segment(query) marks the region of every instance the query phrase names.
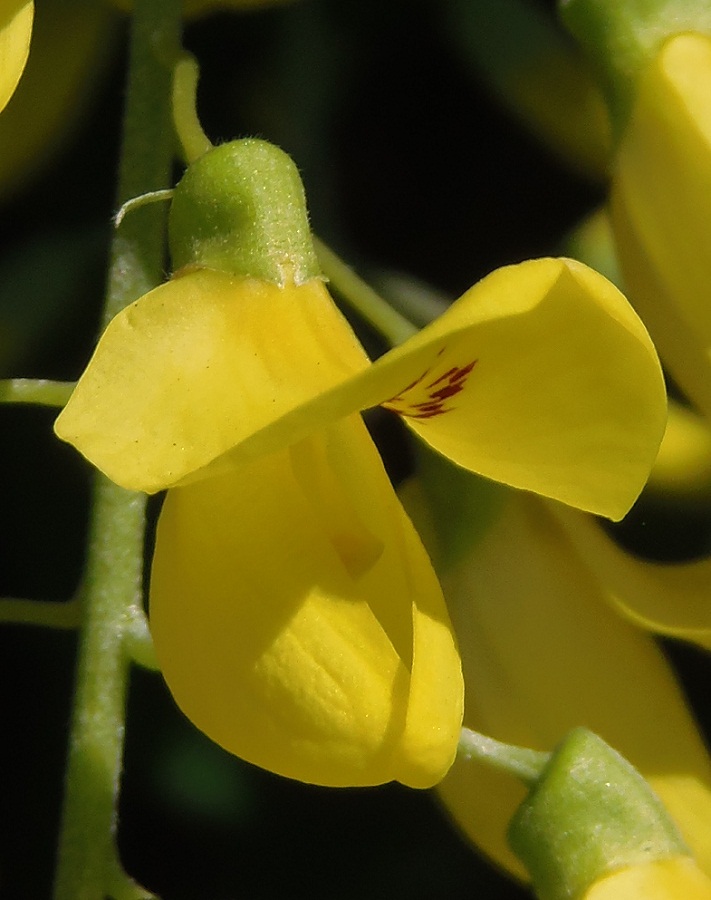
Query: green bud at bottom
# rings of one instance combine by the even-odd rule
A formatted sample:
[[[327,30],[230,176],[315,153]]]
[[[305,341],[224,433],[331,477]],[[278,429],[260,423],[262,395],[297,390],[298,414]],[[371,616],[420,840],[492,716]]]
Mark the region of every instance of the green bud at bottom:
[[[288,155],[274,145],[255,139],[244,139],[221,145],[209,151],[192,163],[175,189],[169,217],[169,240],[174,269],[190,266],[204,267],[282,285],[290,282],[300,284],[320,274],[309,226],[303,187],[296,167]]]
[[[554,752],[528,797],[519,808],[509,827],[509,844],[528,870],[538,897],[542,900],[568,900],[581,897],[596,880],[620,868],[683,855],[689,852],[668,813],[645,779],[627,761],[595,734],[584,729],[575,729]]]

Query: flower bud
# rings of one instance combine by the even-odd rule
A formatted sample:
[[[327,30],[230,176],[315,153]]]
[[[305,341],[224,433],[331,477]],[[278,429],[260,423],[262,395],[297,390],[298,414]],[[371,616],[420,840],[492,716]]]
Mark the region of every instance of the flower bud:
[[[229,274],[250,277],[282,286],[290,282],[299,285],[320,274],[310,232],[303,187],[296,167],[288,155],[275,146],[262,140],[244,139],[221,145],[206,153],[190,165],[175,190],[169,217],[169,241],[174,268],[195,267],[216,269]]]
[[[648,784],[631,764],[592,732],[581,728],[571,732],[556,750],[526,800],[521,804],[510,825],[509,842],[530,873],[537,895],[543,900],[558,900],[596,896],[593,886],[620,870],[633,869],[688,856],[688,850],[665,808]],[[626,897],[630,895],[603,893],[601,897]]]

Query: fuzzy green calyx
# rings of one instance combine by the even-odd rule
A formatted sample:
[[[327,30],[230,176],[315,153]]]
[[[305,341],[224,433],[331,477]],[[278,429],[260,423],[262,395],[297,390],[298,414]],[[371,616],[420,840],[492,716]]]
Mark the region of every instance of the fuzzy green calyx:
[[[565,25],[582,46],[598,71],[610,110],[614,128],[618,136],[623,131],[631,112],[639,74],[655,57],[666,39],[683,32],[711,34],[711,9],[707,0],[599,0],[560,0],[560,15]]]
[[[542,900],[573,900],[581,897],[596,880],[620,868],[685,855],[689,852],[662,803],[636,769],[600,738],[588,730],[580,728],[572,731],[555,751],[534,787],[512,820],[509,830],[509,843],[529,871],[538,897]]]
[[[174,269],[193,267],[211,268],[280,285],[292,282],[298,285],[320,274],[310,232],[303,187],[296,167],[288,155],[270,143],[255,139],[244,139],[221,145],[207,152],[190,165],[175,190],[169,217],[169,240]]]

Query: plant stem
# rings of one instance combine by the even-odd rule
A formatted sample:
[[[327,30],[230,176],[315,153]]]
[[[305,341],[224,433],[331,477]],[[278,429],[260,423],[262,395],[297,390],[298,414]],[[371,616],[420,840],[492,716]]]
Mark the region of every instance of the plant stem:
[[[126,201],[151,192],[167,190],[170,184],[175,139],[171,111],[173,69],[180,52],[180,0],[135,0],[130,65],[116,208],[120,208]],[[112,246],[107,298],[103,321],[104,327],[122,309],[161,282],[165,268],[165,233],[166,211],[163,204],[149,204],[136,209],[126,216],[117,230]]]
[[[124,642],[141,610],[145,497],[125,491],[98,474],[95,478],[89,545],[83,588],[83,607],[55,891],[54,900],[101,900],[110,895],[149,897],[118,870],[114,837],[123,748],[125,709],[129,664]],[[180,5],[178,0],[135,0],[117,207],[132,196],[168,187],[174,140],[170,117],[171,72],[180,47]],[[104,323],[163,279],[165,246],[165,209],[155,205],[137,210],[125,219],[113,240]]]
[[[55,893],[56,900],[103,900],[113,859],[117,801],[123,744],[128,665],[123,649],[123,634],[129,608],[141,594],[144,501],[142,497],[121,490],[101,476],[97,476],[94,498],[94,512],[89,546],[79,652]]]

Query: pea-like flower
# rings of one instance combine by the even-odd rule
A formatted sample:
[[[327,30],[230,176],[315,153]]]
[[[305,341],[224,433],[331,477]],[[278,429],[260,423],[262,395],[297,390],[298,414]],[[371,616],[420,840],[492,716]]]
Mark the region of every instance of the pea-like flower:
[[[23,72],[29,51],[34,11],[34,0],[3,0],[0,10],[0,111],[4,108],[12,95]]]
[[[547,750],[572,728],[584,724],[620,750],[647,779],[663,801],[704,870],[711,873],[711,762],[672,669],[652,637],[628,621],[630,605],[637,607],[648,593],[650,605],[673,609],[671,599],[683,600],[683,592],[657,578],[657,567],[632,558],[606,538],[591,518],[558,504],[519,492],[499,490],[492,496],[490,487],[478,503],[489,511],[486,530],[446,566],[437,566],[459,644],[465,681],[465,726],[511,744]],[[507,825],[525,790],[516,781],[479,763],[458,759],[437,790],[466,835],[492,858],[520,878],[526,874],[505,841]],[[423,497],[411,494],[406,506],[426,539],[427,524],[420,525]],[[468,478],[463,472],[458,478],[459,496],[466,496]],[[620,615],[620,605],[627,604],[627,615]]]
[[[711,23],[706,2],[627,4],[604,0],[572,0],[563,7],[563,16],[594,58],[597,70],[602,72],[619,141],[611,168],[611,219],[626,290],[649,329],[665,366],[694,406],[711,422],[711,317],[707,297],[711,271],[706,245],[711,215]],[[650,631],[711,647],[711,623],[708,600],[711,559],[675,565],[656,564],[635,559],[614,544],[593,522],[558,507],[555,514],[578,558],[597,575],[601,599],[634,624]],[[662,485],[668,473],[677,480],[679,466],[687,465],[688,491],[704,484],[705,447],[699,457],[685,454],[683,431],[697,431],[692,444],[699,448],[706,439],[691,417],[682,422],[677,412],[672,418],[663,466],[671,465],[667,473],[660,471]],[[698,819],[697,836],[708,834],[709,813],[697,816],[703,805],[688,802],[689,815]],[[700,855],[705,870],[711,874],[711,845],[708,840]]]
[[[457,463],[500,481],[619,519],[643,485],[661,438],[665,414],[664,392],[656,354],[640,322],[617,290],[598,274],[569,260],[542,259],[499,270],[471,289],[433,324],[372,364],[319,278],[306,223],[299,180],[289,160],[286,199],[264,198],[275,171],[287,158],[264,142],[247,141],[216,148],[191,166],[173,200],[173,259],[180,269],[172,280],[143,297],[112,320],[55,429],[110,477],[126,488],[151,492],[170,488],[159,520],[151,581],[150,624],[160,665],[177,703],[195,724],[229,751],[269,769],[305,781],[336,785],[373,784],[395,779],[420,788],[439,782],[454,759],[462,714],[461,664],[442,594],[427,554],[397,499],[359,412],[380,404],[398,413],[417,435]],[[209,170],[217,162],[220,175],[217,194]],[[253,192],[245,203],[245,178]]]
[[[630,298],[642,316],[668,369],[695,405],[711,419],[711,308],[708,302],[708,286],[711,279],[711,260],[707,248],[711,211],[711,37],[697,33],[682,33],[668,38],[643,69],[637,80],[631,114],[624,131],[613,170],[611,210],[620,259]]]

